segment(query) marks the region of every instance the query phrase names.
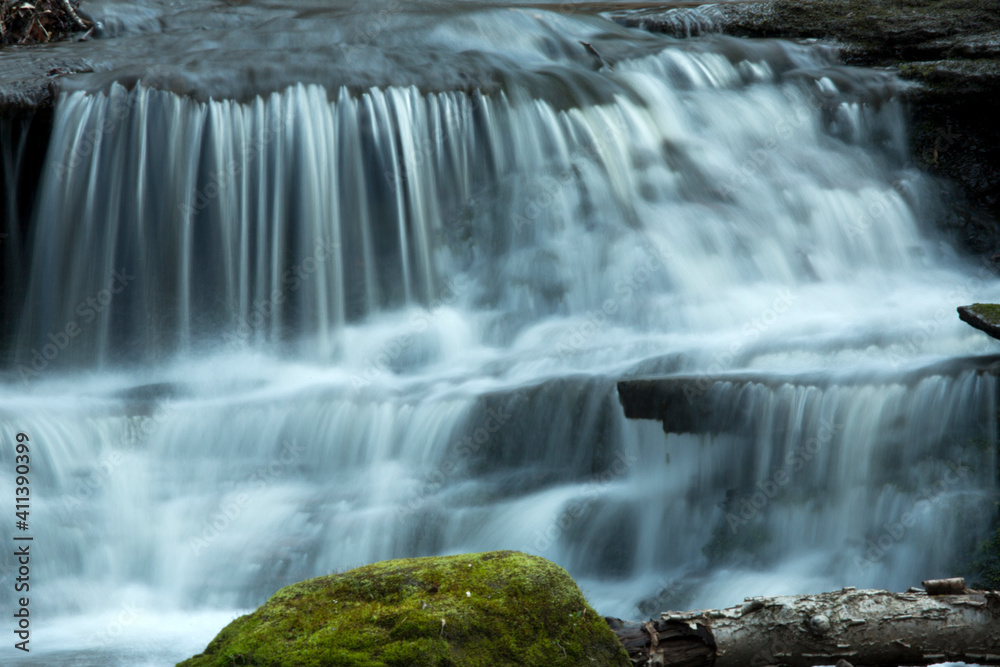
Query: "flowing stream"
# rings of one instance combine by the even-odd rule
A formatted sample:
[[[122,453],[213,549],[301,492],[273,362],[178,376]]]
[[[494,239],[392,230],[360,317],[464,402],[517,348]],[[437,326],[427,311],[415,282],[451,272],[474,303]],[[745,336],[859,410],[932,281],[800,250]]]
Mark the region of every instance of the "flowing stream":
[[[31,436],[32,653],[14,664],[97,666],[169,665],[201,650],[223,625],[289,583],[387,558],[505,549],[535,552],[566,567],[601,614],[645,619],[662,611],[738,603],[748,595],[816,592],[849,586],[898,589],[962,569],[993,516],[997,485],[995,342],[958,321],[956,305],[1000,299],[1000,287],[987,267],[953,249],[934,225],[948,210],[947,190],[912,166],[899,82],[887,73],[841,67],[829,46],[703,36],[680,40],[628,30],[602,18],[559,9],[422,5],[354,18],[355,40],[344,50],[348,3],[324,10],[302,2],[263,4],[181,41],[184,12],[160,17],[158,5],[96,4],[106,35],[93,49],[134,49],[132,67],[70,77],[58,101],[29,226],[7,215],[6,285],[18,305],[6,331],[0,390],[0,500],[13,503],[14,434]],[[635,378],[671,378],[684,398],[669,436],[658,421],[626,420],[616,383]],[[142,35],[169,52],[152,74],[138,45]],[[3,159],[18,162],[17,135],[5,121]],[[10,574],[0,586],[0,608],[13,609],[16,598]],[[240,36],[260,40],[260,59],[235,51]],[[11,544],[15,523],[2,521],[0,542]],[[3,573],[14,572],[12,550],[4,548]]]

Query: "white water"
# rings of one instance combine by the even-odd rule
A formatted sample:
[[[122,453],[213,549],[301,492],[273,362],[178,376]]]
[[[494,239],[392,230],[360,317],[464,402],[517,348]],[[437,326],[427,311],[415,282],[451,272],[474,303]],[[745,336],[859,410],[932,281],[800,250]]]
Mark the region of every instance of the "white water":
[[[955,305],[1000,298],[991,274],[932,235],[933,220],[943,207],[934,185],[906,163],[904,114],[885,75],[834,68],[823,49],[709,39],[596,71],[568,64],[542,86],[528,74],[487,95],[388,87],[356,93],[299,85],[249,104],[200,102],[147,88],[61,97],[27,258],[10,270],[29,274],[13,359],[0,386],[1,469],[11,470],[14,433],[32,438],[33,664],[168,664],[200,650],[227,620],[289,582],[391,557],[512,548],[539,553],[569,568],[600,613],[638,618],[666,609],[731,604],[748,595],[817,591],[850,585],[901,589],[963,566],[976,533],[989,523],[996,492],[996,380],[959,359],[996,352],[994,342],[957,321]],[[626,421],[614,387],[622,377],[689,377],[703,433],[665,436],[658,422]],[[12,478],[1,477],[0,498],[13,498]],[[69,322],[80,329],[53,355]],[[119,270],[121,291],[100,297]],[[900,533],[894,525],[910,512],[916,521]],[[13,606],[9,584],[2,585],[4,610]]]

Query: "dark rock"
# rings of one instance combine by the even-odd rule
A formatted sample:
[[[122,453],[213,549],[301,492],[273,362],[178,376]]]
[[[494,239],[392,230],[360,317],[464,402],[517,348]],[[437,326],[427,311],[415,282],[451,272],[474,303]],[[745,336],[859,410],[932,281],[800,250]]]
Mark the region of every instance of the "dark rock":
[[[982,331],[995,338],[1000,339],[1000,305],[996,304],[983,304],[977,303],[970,306],[962,306],[957,309],[961,320]]]
[[[949,359],[919,368],[903,370],[888,379],[883,372],[861,371],[835,375],[825,372],[817,372],[782,375],[749,371],[711,375],[707,374],[621,380],[617,384],[618,396],[626,418],[660,421],[666,434],[694,433],[699,434],[743,434],[756,432],[755,415],[759,414],[752,389],[776,391],[789,387],[826,389],[835,386],[880,386],[889,383],[914,387],[930,376],[956,377],[970,371],[1000,378],[1000,355],[977,355]],[[1000,339],[1000,305],[996,305],[996,332]],[[959,308],[959,312],[974,306]]]

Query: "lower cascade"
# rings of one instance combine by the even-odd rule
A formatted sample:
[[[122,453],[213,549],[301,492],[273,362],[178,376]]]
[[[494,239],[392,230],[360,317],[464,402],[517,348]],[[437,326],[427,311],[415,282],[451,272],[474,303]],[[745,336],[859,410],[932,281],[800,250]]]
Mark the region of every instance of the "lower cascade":
[[[934,227],[949,206],[940,186],[913,165],[906,151],[906,115],[891,73],[841,67],[828,47],[708,36],[683,41],[645,36],[630,48],[570,57],[535,33],[511,47],[520,65],[487,87],[292,85],[245,100],[183,94],[145,82],[63,92],[58,99],[32,211],[5,215],[6,234],[23,252],[4,254],[5,321],[0,325],[0,498],[14,499],[17,433],[30,436],[32,642],[38,651],[4,664],[163,665],[195,654],[229,621],[293,582],[386,559],[510,549],[543,556],[567,568],[598,613],[638,619],[668,610],[731,606],[749,595],[817,592],[851,586],[899,590],[962,569],[996,514],[998,467],[995,347],[954,315],[960,304],[1000,299],[990,268],[960,255]],[[671,395],[670,413],[631,420],[619,383],[653,379]],[[566,45],[592,39],[595,23],[562,19]],[[3,120],[4,159],[19,159],[11,121]],[[16,609],[19,596],[10,581],[0,586],[2,609]],[[9,546],[21,531],[4,520],[0,540]],[[4,548],[2,572],[17,572],[15,551]]]

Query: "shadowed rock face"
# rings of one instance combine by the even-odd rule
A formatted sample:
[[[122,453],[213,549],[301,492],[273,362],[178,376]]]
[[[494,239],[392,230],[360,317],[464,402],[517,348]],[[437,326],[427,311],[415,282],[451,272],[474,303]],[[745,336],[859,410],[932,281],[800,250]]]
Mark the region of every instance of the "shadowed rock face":
[[[873,2],[858,0],[820,0],[813,2],[778,0],[771,2],[722,4],[709,10],[622,13],[615,16],[620,23],[677,34],[716,30],[737,36],[823,39],[841,43],[841,58],[846,64],[897,68],[901,76],[918,84],[905,93],[912,106],[911,148],[913,161],[927,171],[960,184],[964,192],[956,194],[956,204],[950,218],[943,222],[971,252],[993,256],[1000,248],[1000,230],[996,223],[1000,210],[1000,131],[995,121],[1000,109],[1000,16],[995,3],[978,0],[892,0]]]
[[[501,90],[527,70],[540,71],[537,89],[548,90],[547,67],[565,65],[567,61],[594,70],[594,56],[580,42],[591,44],[601,57],[613,59],[643,54],[662,48],[662,40],[614,25],[594,12],[566,12],[473,2],[461,3],[386,0],[358,5],[348,0],[274,0],[220,4],[206,0],[185,0],[167,5],[151,0],[89,0],[84,6],[97,27],[85,42],[47,44],[40,48],[6,47],[0,60],[0,110],[11,107],[37,108],[65,90],[106,90],[115,82],[129,87],[141,80],[144,85],[201,99],[229,99],[247,101],[300,83],[363,91],[372,87],[415,86],[422,90]]]
[[[979,303],[968,306],[962,306],[957,309],[961,320],[982,331],[995,338],[1000,339],[1000,305],[994,304],[984,304]]]
[[[823,0],[819,2],[802,3],[791,0],[777,0],[773,3],[726,7],[729,22],[727,32],[758,37],[790,36],[841,40],[848,45],[846,60],[860,64],[893,64],[902,61],[926,61],[948,59],[996,58],[1000,53],[1000,20],[994,3],[977,0],[889,0],[872,3],[855,0]]]

